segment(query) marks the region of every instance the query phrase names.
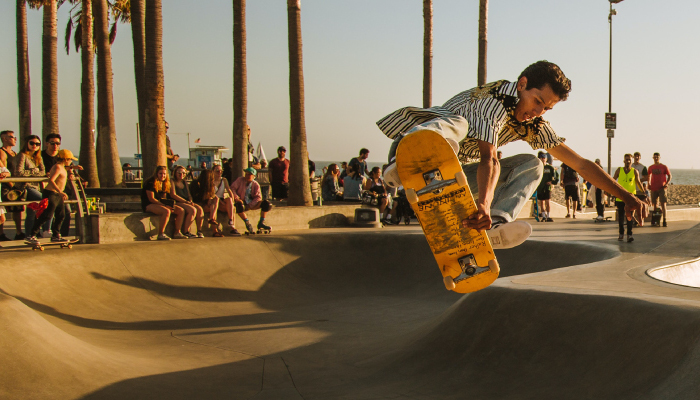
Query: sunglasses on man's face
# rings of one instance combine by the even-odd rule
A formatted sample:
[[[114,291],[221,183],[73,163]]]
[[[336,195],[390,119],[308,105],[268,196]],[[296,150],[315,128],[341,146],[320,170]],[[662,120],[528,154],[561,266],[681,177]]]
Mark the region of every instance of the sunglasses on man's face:
[[[55,146],[60,146],[61,143],[59,142],[49,142],[50,145]]]
[[[39,142],[29,142],[29,145],[36,146],[40,146],[41,143]]]

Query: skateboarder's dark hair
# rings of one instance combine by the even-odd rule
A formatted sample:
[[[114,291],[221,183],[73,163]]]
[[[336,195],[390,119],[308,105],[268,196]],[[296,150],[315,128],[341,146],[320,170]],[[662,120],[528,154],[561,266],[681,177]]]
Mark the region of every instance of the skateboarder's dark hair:
[[[556,64],[543,60],[532,64],[523,71],[518,78],[527,77],[527,82],[526,91],[533,88],[542,89],[547,83],[555,94],[559,97],[560,101],[565,101],[568,97],[568,95],[571,90],[571,82]]]

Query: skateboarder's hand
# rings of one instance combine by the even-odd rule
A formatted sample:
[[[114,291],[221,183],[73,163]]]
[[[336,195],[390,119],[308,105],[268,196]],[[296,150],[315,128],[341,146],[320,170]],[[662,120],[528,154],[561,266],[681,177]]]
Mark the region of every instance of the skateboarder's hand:
[[[491,218],[489,209],[485,209],[479,206],[476,213],[471,215],[462,221],[462,224],[464,228],[477,230],[480,233],[491,228],[492,219]]]
[[[626,219],[630,222],[633,218],[637,222],[639,226],[643,226],[644,219],[648,216],[649,207],[647,203],[638,200],[633,203],[625,205],[625,211]]]

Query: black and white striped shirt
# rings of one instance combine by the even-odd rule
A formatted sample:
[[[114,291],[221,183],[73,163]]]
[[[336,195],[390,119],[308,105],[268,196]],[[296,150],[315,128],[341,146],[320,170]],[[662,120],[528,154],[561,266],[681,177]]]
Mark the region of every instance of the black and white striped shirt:
[[[533,149],[548,149],[563,143],[565,139],[557,136],[549,123],[540,117],[521,123],[514,118],[515,107],[519,100],[515,83],[502,80],[462,92],[450,99],[442,106],[437,106],[426,109],[415,107],[406,107],[393,112],[377,122],[379,129],[388,137],[392,139],[418,125],[437,118],[455,116],[461,116],[467,120],[469,127],[466,137],[460,144],[459,159],[464,163],[478,160],[480,156],[477,140],[485,141],[499,147],[516,140],[523,140],[530,144]]]

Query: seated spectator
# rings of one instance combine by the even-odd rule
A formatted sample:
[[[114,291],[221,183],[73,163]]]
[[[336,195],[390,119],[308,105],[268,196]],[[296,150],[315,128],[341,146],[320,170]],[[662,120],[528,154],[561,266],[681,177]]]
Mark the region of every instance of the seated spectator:
[[[233,205],[234,195],[229,186],[228,181],[223,175],[223,171],[221,165],[216,164],[213,168],[214,176],[213,184],[215,188],[215,197],[210,202],[210,223],[216,223],[218,226],[216,219],[219,206],[224,207],[228,217],[228,224],[231,229],[230,233],[236,236],[240,236],[240,233],[234,228],[233,211],[234,207]]]
[[[184,179],[191,181],[195,179],[194,175],[193,174],[193,169],[191,165],[188,165],[186,168],[186,178]]]
[[[135,180],[135,175],[133,171],[131,170],[131,166],[129,163],[125,163],[122,168],[124,173],[124,180],[127,182],[131,182]]]
[[[9,241],[9,238],[6,237],[3,230],[6,219],[5,215],[6,213],[5,207],[0,205],[0,234],[6,240],[0,240],[1,241]],[[5,178],[10,177],[11,175],[8,169],[0,164],[0,191],[2,191],[2,186],[1,181]],[[3,202],[0,197],[0,204]]]
[[[172,212],[176,213],[175,230],[173,238],[180,239],[187,239],[180,231],[184,216],[184,212],[183,208],[175,204],[174,200],[168,198],[171,190],[171,183],[168,174],[168,170],[166,166],[158,166],[153,176],[148,179],[144,183],[141,195],[141,203],[143,211],[152,213],[158,215],[159,219],[159,232],[156,240],[171,240],[164,232]]]
[[[346,168],[347,174],[343,182],[344,191],[343,189],[343,197],[344,201],[359,202],[361,201],[361,197],[364,184],[366,178],[361,174],[356,172],[352,167],[348,165],[347,170]]]
[[[366,180],[363,189],[373,193],[376,198],[380,213],[382,216],[382,223],[386,224],[390,223],[388,216],[390,209],[389,204],[390,198],[387,194],[387,190],[381,177],[381,171],[380,167],[374,167],[370,172],[370,179]]]
[[[39,137],[35,135],[30,135],[22,150],[16,156],[14,162],[14,170],[12,174],[13,177],[45,177],[46,173],[41,155],[41,141]],[[17,200],[24,201],[40,201],[42,197],[39,183],[17,183],[14,188],[22,192],[22,196]],[[29,233],[33,227],[36,213],[27,207],[27,212],[24,231]],[[20,231],[16,233],[15,240],[26,239],[26,234]],[[21,206],[20,211],[16,211],[14,216],[21,220],[22,216],[22,212],[26,207]]]
[[[198,179],[192,182],[190,186],[190,191],[194,202],[202,207],[204,212],[210,212],[210,217],[207,223],[213,228],[213,237],[224,237],[218,227],[219,225],[217,219],[217,210],[210,207],[212,200],[217,197],[215,196],[216,189],[214,185],[214,173],[210,170],[205,169],[200,172]]]
[[[30,232],[30,237],[25,241],[28,243],[38,243],[37,235],[40,231],[42,226],[45,222],[53,220],[51,227],[51,242],[65,242],[68,240],[61,236],[60,230],[65,216],[65,206],[64,202],[69,199],[65,191],[66,184],[69,179],[68,166],[72,164],[72,160],[77,160],[70,150],[60,150],[56,155],[56,162],[52,167],[48,175],[48,183],[43,192],[42,198],[48,200],[48,204],[39,217],[35,219],[33,226]]]
[[[229,159],[224,158],[222,161],[223,176],[228,178],[232,176],[232,172],[233,158]]]
[[[185,167],[178,165],[173,170],[172,182],[170,194],[171,198],[175,200],[177,205],[183,208],[185,212],[185,220],[180,233],[189,238],[203,238],[202,228],[204,211],[202,207],[192,201],[192,197],[185,179],[187,172]],[[190,228],[195,218],[197,223],[197,235],[190,233]]]
[[[259,230],[271,230],[271,228],[265,224],[265,219],[272,206],[267,200],[263,200],[260,189],[260,185],[255,180],[257,172],[254,168],[250,167],[245,169],[245,177],[240,177],[231,185],[231,189],[234,195],[234,200],[236,212],[246,225],[248,232],[253,233],[253,228],[244,211],[261,209],[260,218],[256,228]]]
[[[333,163],[328,166],[326,171],[322,179],[322,197],[323,201],[343,201],[343,193],[340,189],[338,177],[340,173],[339,168],[337,164]]]
[[[346,177],[348,173],[347,170],[347,166],[348,166],[347,162],[341,162],[341,171],[339,177],[339,182],[340,186],[343,186],[343,181],[345,177]]]
[[[315,178],[315,173],[316,169],[315,162],[314,162],[309,159],[308,162],[308,168],[309,178],[311,179]]]

